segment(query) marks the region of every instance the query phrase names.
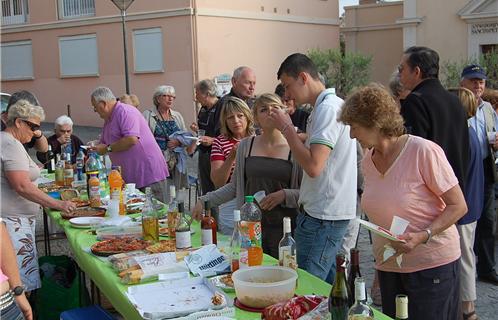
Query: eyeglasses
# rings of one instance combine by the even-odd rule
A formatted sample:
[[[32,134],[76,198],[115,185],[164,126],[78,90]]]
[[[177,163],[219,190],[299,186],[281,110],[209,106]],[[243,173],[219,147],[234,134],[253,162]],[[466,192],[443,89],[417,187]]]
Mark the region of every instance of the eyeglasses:
[[[29,126],[32,132],[34,132],[38,130],[40,130],[41,126],[32,122],[28,121],[29,120],[19,119]]]
[[[172,99],[176,99],[176,96],[164,94],[161,96],[171,98]]]

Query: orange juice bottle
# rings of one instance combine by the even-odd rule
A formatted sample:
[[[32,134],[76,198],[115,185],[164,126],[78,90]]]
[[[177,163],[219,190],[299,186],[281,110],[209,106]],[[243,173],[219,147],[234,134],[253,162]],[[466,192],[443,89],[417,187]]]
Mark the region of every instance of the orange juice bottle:
[[[100,182],[97,174],[91,174],[89,179],[88,181],[89,191],[89,195],[90,207],[99,207],[101,206],[100,187]]]
[[[262,242],[262,235],[261,222],[262,214],[257,205],[253,202],[254,200],[253,196],[246,196],[245,199],[246,203],[240,208],[241,220],[240,224],[241,240],[241,244],[239,266],[243,268],[250,266],[257,266],[262,264],[263,257]]]
[[[108,178],[110,191],[110,195],[111,199],[119,199],[119,214],[121,215],[125,215],[125,206],[123,196],[123,180],[120,173],[119,166],[113,166]]]

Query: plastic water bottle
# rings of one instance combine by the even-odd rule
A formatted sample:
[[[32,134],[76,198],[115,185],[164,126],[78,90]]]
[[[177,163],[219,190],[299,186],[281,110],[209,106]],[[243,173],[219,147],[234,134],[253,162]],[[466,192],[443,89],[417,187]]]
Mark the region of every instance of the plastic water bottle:
[[[108,183],[107,178],[106,169],[104,165],[103,158],[102,156],[98,156],[96,157],[97,161],[98,171],[98,175],[100,183],[101,198],[103,199],[107,197],[109,195],[108,188]]]
[[[83,181],[85,178],[84,172],[85,160],[85,155],[82,147],[80,149],[76,157],[76,170],[77,180],[79,181]]]
[[[261,222],[262,214],[259,208],[254,202],[254,196],[245,196],[246,203],[240,208],[241,220],[240,224],[241,238],[240,263],[240,268],[244,268],[250,266],[257,266],[262,264],[263,257],[262,240],[262,233]]]

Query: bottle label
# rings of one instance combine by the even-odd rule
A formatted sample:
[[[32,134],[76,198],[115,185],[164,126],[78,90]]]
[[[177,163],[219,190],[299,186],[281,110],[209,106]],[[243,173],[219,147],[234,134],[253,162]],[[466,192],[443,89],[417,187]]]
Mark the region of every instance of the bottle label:
[[[292,252],[292,246],[283,246],[279,248],[279,264],[282,266],[294,269],[297,269],[297,261],[295,252],[296,251]]]
[[[112,198],[110,199],[116,199],[121,200],[121,190],[117,188],[114,188],[111,193],[110,197]]]
[[[239,268],[242,269],[247,268],[248,266],[248,254],[247,249],[243,248],[242,247],[240,251],[239,264]]]
[[[206,245],[212,244],[213,242],[212,229],[202,229],[201,232],[201,241],[203,246]]]
[[[355,299],[358,301],[362,301],[366,300],[365,282],[357,282],[359,281],[355,282]]]
[[[176,231],[176,248],[179,249],[183,249],[190,248],[191,246],[191,237],[190,230],[186,231]]]
[[[261,241],[261,222],[245,221],[241,221],[240,225],[241,227],[241,268],[243,264],[250,266],[257,266],[262,264],[263,254],[262,246]]]

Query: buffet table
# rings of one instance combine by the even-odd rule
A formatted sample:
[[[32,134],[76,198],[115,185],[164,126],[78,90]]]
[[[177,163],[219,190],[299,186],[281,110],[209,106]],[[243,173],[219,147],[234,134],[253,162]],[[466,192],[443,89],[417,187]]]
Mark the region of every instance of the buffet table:
[[[61,218],[60,213],[49,209],[45,209],[50,218],[57,222],[65,230],[70,247],[81,270],[92,280],[108,299],[115,309],[126,319],[143,319],[125,295],[128,286],[120,283],[120,279],[115,271],[111,268],[110,264],[95,256],[89,252],[89,247],[97,241],[96,236],[90,233],[88,229],[79,229],[72,227],[68,221]],[[327,283],[317,278],[303,270],[298,269],[298,287],[296,291],[297,295],[312,294],[323,295],[328,296],[331,286]],[[248,312],[236,308],[236,319],[260,319],[260,314]],[[192,236],[192,244],[195,248],[200,246],[200,223],[194,222],[193,227],[196,232]],[[277,260],[265,254],[263,264],[268,265],[275,265]],[[377,311],[374,319],[391,319]],[[228,243],[228,237],[220,235],[218,242]],[[235,297],[233,292],[230,296]]]

